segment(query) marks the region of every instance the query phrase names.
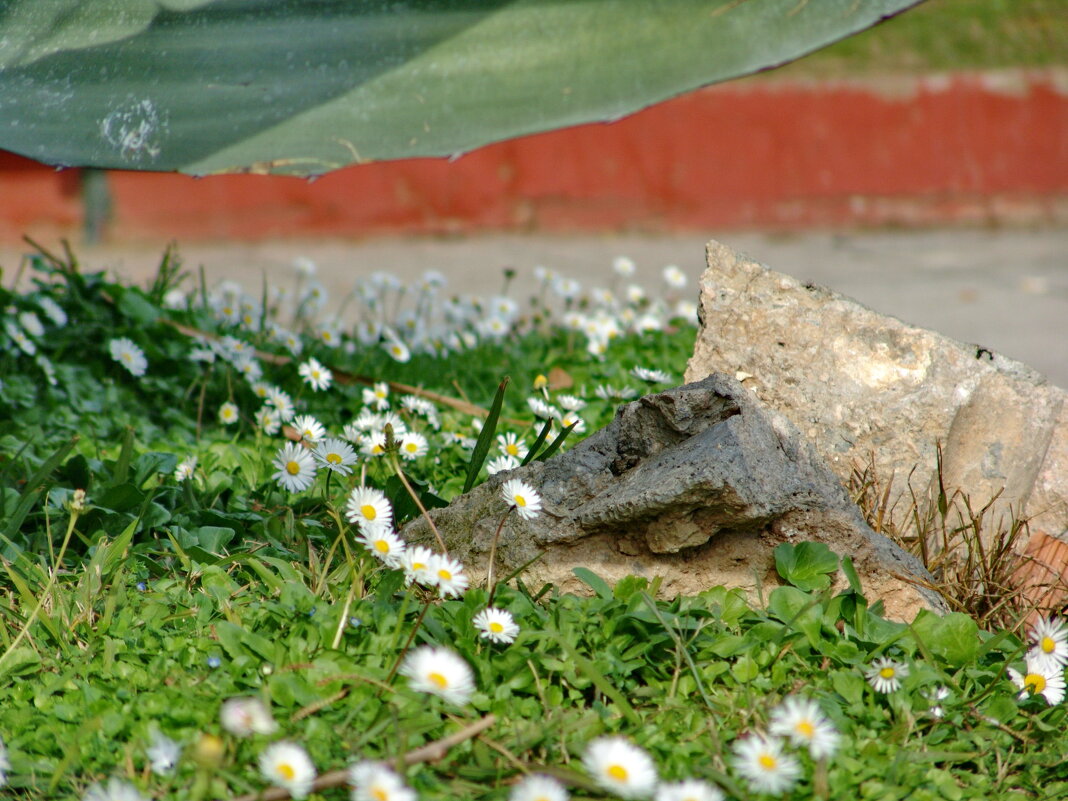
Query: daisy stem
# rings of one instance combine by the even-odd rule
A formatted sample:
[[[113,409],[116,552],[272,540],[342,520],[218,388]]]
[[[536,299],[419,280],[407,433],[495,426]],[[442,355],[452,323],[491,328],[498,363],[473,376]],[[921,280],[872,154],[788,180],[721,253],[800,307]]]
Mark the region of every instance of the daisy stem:
[[[489,592],[487,606],[492,606],[496,589],[496,584],[494,578],[494,572],[497,545],[504,523],[514,507],[509,506],[502,517],[492,538],[487,571],[487,585]]]
[[[444,541],[440,533],[417,494],[411,486],[405,476],[395,456],[393,456],[390,461],[392,467],[398,478],[414,501],[435,536],[444,556],[448,558],[448,551]]]
[[[432,599],[428,598],[424,604],[417,619],[410,632],[408,638],[403,647],[400,651],[384,683],[388,685],[392,682],[419,629],[424,618],[431,604]]]

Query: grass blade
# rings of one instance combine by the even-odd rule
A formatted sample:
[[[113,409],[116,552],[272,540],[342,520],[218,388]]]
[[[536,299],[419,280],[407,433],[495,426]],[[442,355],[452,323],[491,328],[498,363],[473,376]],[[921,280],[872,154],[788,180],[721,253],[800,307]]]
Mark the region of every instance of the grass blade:
[[[536,457],[538,461],[545,461],[552,457],[559,449],[570,432],[571,432],[578,423],[574,423],[561,431],[543,453]]]
[[[544,425],[533,444],[528,451],[527,456],[521,461],[521,466],[525,466],[536,457],[539,450],[545,442],[552,425],[552,418],[546,420]]]
[[[488,415],[483,425],[471,457],[462,493],[468,493],[473,486],[489,452],[500,416],[505,392],[510,379],[507,375],[500,383],[497,390]]]

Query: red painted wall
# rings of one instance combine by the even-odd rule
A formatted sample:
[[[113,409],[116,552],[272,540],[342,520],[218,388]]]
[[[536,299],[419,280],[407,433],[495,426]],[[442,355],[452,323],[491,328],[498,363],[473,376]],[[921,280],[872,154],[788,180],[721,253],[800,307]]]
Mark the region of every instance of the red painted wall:
[[[903,78],[827,84],[752,79],[694,92],[611,124],[588,125],[495,144],[451,162],[427,159],[365,165],[336,172],[312,182],[284,177],[228,176],[194,179],[172,174],[110,173],[114,215],[107,229],[108,239],[246,239],[306,235],[348,236],[512,230],[577,231],[628,229],[668,230],[741,227],[784,228],[851,225],[1068,222],[1068,81],[1063,72],[1041,71]],[[0,240],[14,240],[25,232],[76,235],[82,216],[76,171],[58,172],[8,154],[0,156]]]

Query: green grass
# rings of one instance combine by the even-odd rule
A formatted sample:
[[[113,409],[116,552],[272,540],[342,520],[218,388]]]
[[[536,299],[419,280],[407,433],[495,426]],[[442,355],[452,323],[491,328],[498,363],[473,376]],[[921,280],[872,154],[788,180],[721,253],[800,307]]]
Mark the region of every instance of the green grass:
[[[10,761],[4,798],[81,799],[90,785],[119,776],[149,798],[178,800],[246,797],[267,787],[256,763],[267,744],[284,739],[304,746],[328,783],[313,798],[350,797],[329,775],[362,758],[396,765],[422,799],[505,799],[520,775],[540,771],[562,779],[576,798],[605,798],[581,762],[592,739],[619,735],[649,752],[663,779],[702,778],[736,799],[760,799],[734,764],[734,747],[767,728],[777,707],[788,696],[811,698],[840,736],[838,751],[827,760],[790,747],[801,771],[791,799],[1027,799],[1068,797],[1068,771],[1063,765],[1065,706],[1018,696],[1006,670],[1022,669],[1026,643],[1010,629],[980,626],[969,614],[922,615],[909,625],[887,621],[859,589],[849,561],[813,545],[783,546],[776,559],[785,584],[752,601],[735,590],[712,588],[696,597],[658,598],[656,583],[632,577],[611,588],[590,571],[576,571],[590,591],[584,598],[515,578],[497,587],[493,604],[511,612],[522,631],[511,645],[480,638],[471,619],[489,603],[486,586],[443,600],[372,558],[343,517],[346,494],[361,478],[390,494],[399,522],[418,513],[386,460],[364,460],[354,475],[318,479],[303,493],[285,493],[270,476],[282,437],[257,430],[251,418],[259,402],[246,381],[223,359],[208,367],[187,358],[195,343],[173,323],[239,336],[278,358],[285,350],[257,330],[223,325],[199,303],[177,312],[161,305],[179,275],[168,260],[158,285],[145,291],[74,272],[66,258],[37,258],[35,291],[3,296],[6,323],[53,297],[72,320],[37,337],[32,357],[9,342],[0,355],[0,412],[9,422],[0,438],[0,732]],[[552,373],[590,403],[582,412],[591,432],[611,419],[616,402],[596,398],[595,385],[649,389],[628,372],[637,363],[681,375],[695,335],[690,324],[613,339],[604,361],[588,357],[584,335],[535,321],[527,310],[511,336],[440,357],[420,356],[398,365],[375,346],[329,349],[317,343],[310,318],[304,349],[337,370],[407,383],[490,407],[505,366],[510,376],[498,425],[532,442],[539,427],[526,403],[538,375]],[[462,489],[472,451],[447,437],[475,437],[471,414],[441,402],[439,431],[413,414],[404,419],[430,436],[434,451],[404,468],[425,501],[453,499]],[[448,647],[471,665],[476,690],[462,706],[414,690],[396,669],[406,653],[424,644]],[[302,389],[294,366],[263,357],[265,375],[336,432],[357,417],[364,404],[362,383],[340,384],[321,394]],[[279,731],[238,738],[219,723],[223,700],[254,696],[268,705]],[[141,343],[150,366],[143,377],[131,376],[98,343],[126,335]],[[156,776],[145,754],[155,731],[184,747],[175,771]],[[899,689],[877,693],[865,675],[880,657],[908,667]],[[230,399],[243,410],[239,425],[222,426],[215,411]],[[174,466],[192,454],[199,459],[193,480],[176,481]],[[827,589],[839,570],[848,578],[844,592]]]
[[[856,75],[1018,67],[1038,68],[1064,65],[1068,59],[1068,25],[1065,20],[1067,8],[1062,0],[928,0],[919,5],[868,30],[816,52],[783,69],[768,73],[773,77],[826,77],[848,78]]]

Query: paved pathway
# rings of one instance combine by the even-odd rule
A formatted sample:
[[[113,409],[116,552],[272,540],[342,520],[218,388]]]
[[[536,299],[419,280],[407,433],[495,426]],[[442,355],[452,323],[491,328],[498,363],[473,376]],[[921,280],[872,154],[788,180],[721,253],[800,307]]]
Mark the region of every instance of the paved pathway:
[[[1060,386],[1068,387],[1068,229],[1002,231],[962,229],[898,232],[811,233],[784,235],[733,233],[648,236],[635,234],[594,236],[494,235],[457,239],[377,239],[364,242],[291,240],[253,244],[186,244],[180,249],[187,267],[204,266],[209,282],[232,277],[257,291],[264,274],[272,282],[293,281],[292,259],[304,255],[317,263],[321,280],[339,297],[347,293],[355,276],[386,269],[409,281],[431,267],[445,273],[453,292],[488,294],[500,291],[503,267],[512,266],[520,272],[512,295],[519,297],[533,285],[532,268],[540,264],[594,286],[608,284],[612,258],[626,254],[638,264],[637,279],[650,287],[658,283],[663,266],[677,263],[695,282],[704,264],[704,244],[710,235],[779,271],[838,290],[879,311],[1029,363]],[[136,281],[151,278],[163,243],[149,247],[107,246],[77,249],[87,269],[108,268]],[[17,249],[0,247],[0,263],[8,276],[17,260]]]

